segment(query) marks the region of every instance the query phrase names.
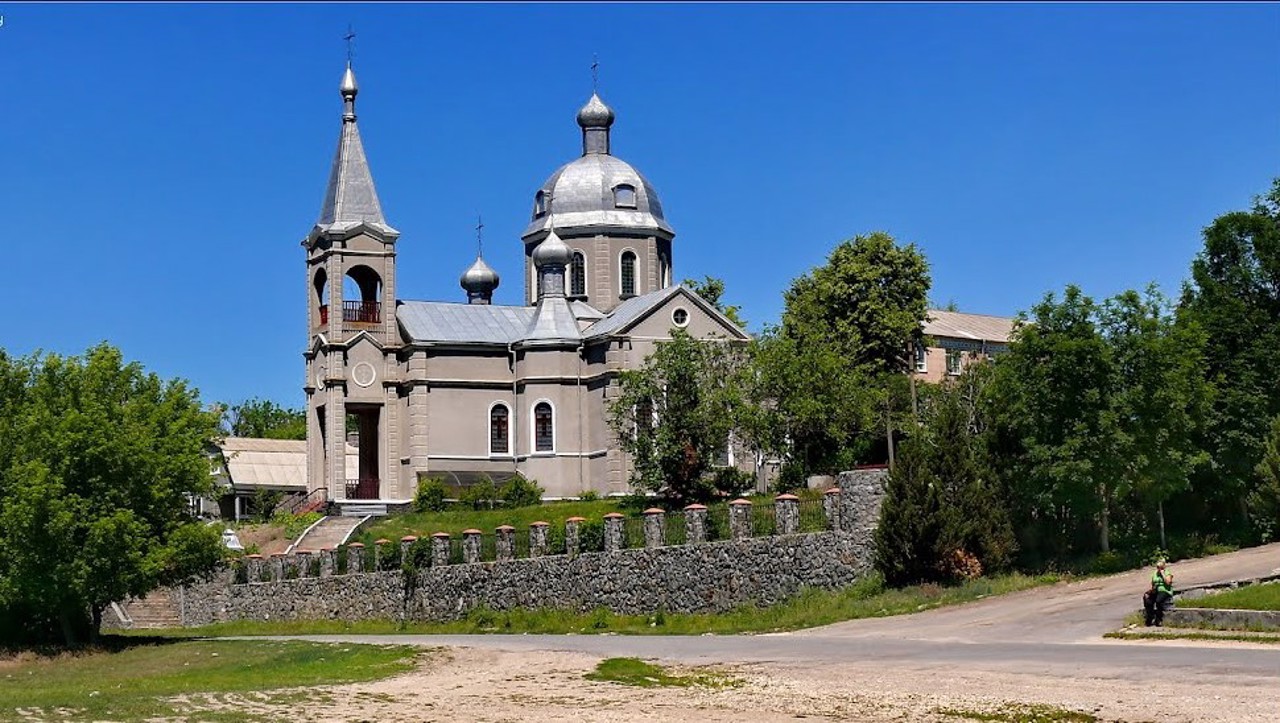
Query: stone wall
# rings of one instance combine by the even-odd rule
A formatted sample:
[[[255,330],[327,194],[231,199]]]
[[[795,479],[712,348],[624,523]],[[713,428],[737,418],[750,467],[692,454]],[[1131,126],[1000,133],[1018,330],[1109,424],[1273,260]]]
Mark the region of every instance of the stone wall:
[[[499,528],[495,559],[481,562],[479,530],[464,534],[462,562],[451,551],[448,536],[438,535],[429,540],[381,541],[374,555],[357,545],[347,547],[342,565],[335,550],[249,560],[244,568],[227,571],[215,582],[191,587],[183,597],[182,621],[188,627],[230,620],[361,619],[447,620],[462,617],[471,609],[556,608],[585,611],[602,607],[621,614],[724,611],[746,603],[769,605],[785,599],[805,587],[832,589],[847,586],[872,569],[870,536],[883,488],[883,470],[860,470],[849,476],[850,492],[832,489],[823,498],[827,530],[799,533],[799,502],[789,494],[779,497],[770,513],[772,535],[752,537],[752,505],[744,500],[735,502],[732,538],[706,543],[700,535],[707,511],[696,506],[685,513],[689,532],[686,544],[663,544],[661,510],[646,510],[642,546],[621,549],[610,533],[622,531],[623,519],[606,517],[604,551],[577,552],[572,544],[564,554],[544,555],[546,523],[534,523],[528,557],[511,559],[510,528]],[[576,540],[580,520],[567,522],[564,538]],[[377,571],[379,558],[395,562],[394,569]]]

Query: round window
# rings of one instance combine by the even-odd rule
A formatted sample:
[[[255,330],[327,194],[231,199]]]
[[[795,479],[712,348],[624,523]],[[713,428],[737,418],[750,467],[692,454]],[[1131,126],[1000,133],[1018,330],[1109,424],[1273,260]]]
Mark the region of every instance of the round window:
[[[683,327],[687,325],[689,321],[689,316],[687,310],[683,308],[676,308],[672,313],[672,321],[679,327]]]

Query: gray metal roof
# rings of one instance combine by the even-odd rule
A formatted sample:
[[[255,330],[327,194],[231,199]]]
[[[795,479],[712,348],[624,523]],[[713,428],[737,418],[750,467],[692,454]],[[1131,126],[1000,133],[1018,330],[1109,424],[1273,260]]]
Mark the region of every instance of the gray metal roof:
[[[349,67],[343,77],[342,92],[347,110],[344,114],[338,146],[333,161],[325,197],[316,227],[323,232],[339,232],[355,228],[363,224],[391,235],[397,235],[396,231],[387,224],[383,214],[363,147],[354,112],[354,100],[356,91],[354,75]]]
[[[625,328],[642,317],[653,308],[675,295],[683,287],[677,286],[672,286],[640,296],[633,297],[624,301],[616,307],[606,317],[585,329],[583,335],[589,338],[595,338],[611,334]]]
[[[923,330],[927,336],[987,341],[1007,344],[1011,336],[1015,319],[1008,317],[1003,317],[937,310],[928,310]]]
[[[416,301],[404,301],[397,307],[397,317],[409,340],[417,342],[442,342],[506,344],[518,341],[524,337],[534,318],[535,307]]]
[[[639,172],[626,162],[612,155],[597,153],[582,156],[556,170],[539,189],[551,197],[549,213],[531,221],[522,234],[526,237],[544,230],[552,224],[561,232],[582,228],[636,229],[673,237],[675,232],[665,220],[656,190]],[[635,208],[619,208],[615,206],[614,187],[627,184],[635,188]]]
[[[562,296],[545,296],[539,300],[534,317],[522,342],[542,343],[579,342],[582,337],[575,315],[568,301]]]

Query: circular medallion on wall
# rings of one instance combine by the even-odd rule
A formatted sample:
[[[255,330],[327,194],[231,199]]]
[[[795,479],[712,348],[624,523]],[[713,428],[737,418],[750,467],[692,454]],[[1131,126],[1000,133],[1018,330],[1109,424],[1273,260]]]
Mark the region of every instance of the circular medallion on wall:
[[[686,309],[682,307],[678,307],[672,311],[672,319],[676,326],[683,328],[689,323],[689,315]]]
[[[367,362],[360,362],[353,367],[351,376],[353,381],[360,387],[368,387],[373,384],[376,378],[376,372],[373,366]]]

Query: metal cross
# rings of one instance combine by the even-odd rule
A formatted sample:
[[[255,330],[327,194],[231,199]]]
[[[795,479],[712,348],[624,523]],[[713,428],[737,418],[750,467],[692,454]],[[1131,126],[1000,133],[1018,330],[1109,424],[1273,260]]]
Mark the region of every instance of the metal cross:
[[[482,232],[484,225],[482,221],[482,217],[478,215],[477,220],[478,222],[476,227],[477,235],[477,244],[478,256],[482,256]]]
[[[347,48],[348,64],[352,63],[354,51],[354,40],[356,36],[350,24],[349,24],[347,33],[343,36],[347,44]]]
[[[593,82],[593,93],[598,92],[598,69],[599,65],[598,60],[598,55],[593,54],[593,62],[591,66]]]

